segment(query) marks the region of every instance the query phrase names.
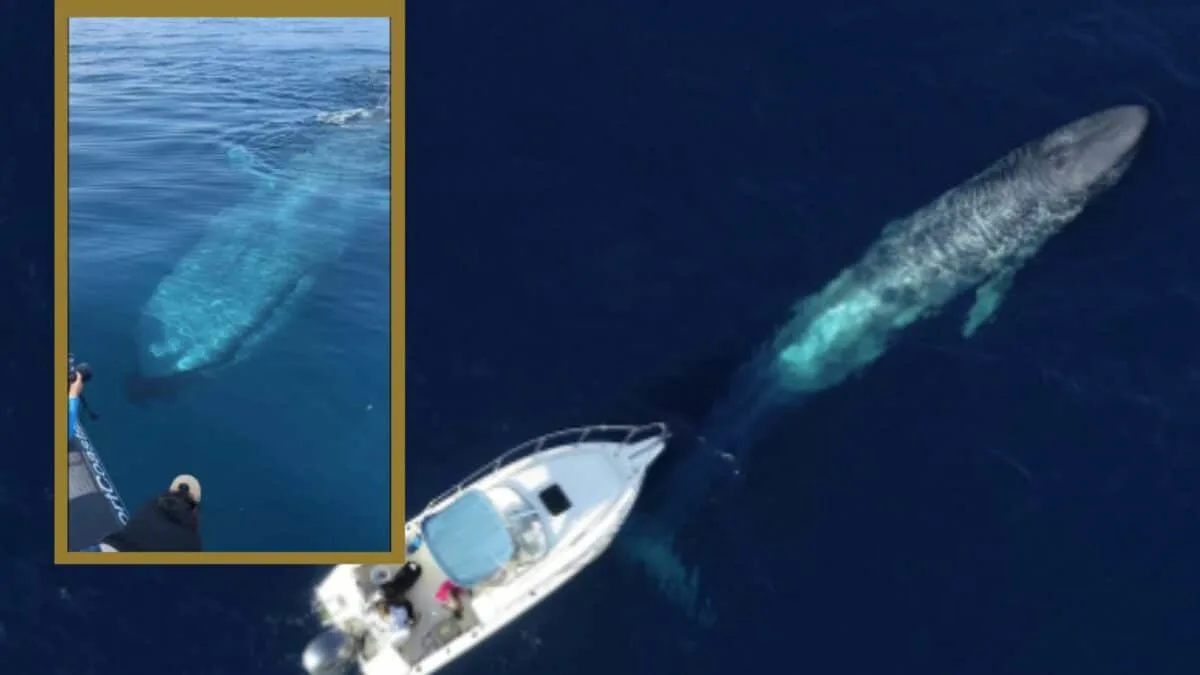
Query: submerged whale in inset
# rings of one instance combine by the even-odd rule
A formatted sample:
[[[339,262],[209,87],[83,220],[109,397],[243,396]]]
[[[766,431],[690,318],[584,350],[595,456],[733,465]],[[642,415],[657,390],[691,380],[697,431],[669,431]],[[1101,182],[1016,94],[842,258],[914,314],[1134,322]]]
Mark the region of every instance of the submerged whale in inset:
[[[389,153],[386,123],[321,127],[310,149],[276,170],[267,167],[241,146],[228,151],[231,164],[254,177],[258,184],[250,199],[215,216],[205,235],[159,283],[143,307],[137,326],[137,371],[127,383],[127,394],[134,399],[155,398],[169,393],[183,383],[244,358],[279,329],[295,314],[323,271],[340,256],[358,227],[369,221],[386,226],[390,203],[370,182],[387,177]]]
[[[979,174],[909,216],[889,224],[860,260],[844,270],[820,291],[797,302],[791,318],[737,371],[722,399],[708,413],[698,436],[702,437],[672,469],[659,488],[662,498],[651,508],[635,514],[619,541],[626,557],[645,569],[671,601],[706,623],[715,617],[698,588],[698,570],[684,564],[676,551],[675,536],[712,496],[715,485],[733,474],[733,467],[744,467],[757,441],[779,415],[796,407],[808,397],[835,386],[882,356],[900,331],[920,319],[934,315],[955,298],[974,288],[976,297],[961,331],[968,338],[994,315],[1018,270],[1093,199],[1120,180],[1136,154],[1149,123],[1149,112],[1139,105],[1111,108],[1076,121],[1015,150]]]

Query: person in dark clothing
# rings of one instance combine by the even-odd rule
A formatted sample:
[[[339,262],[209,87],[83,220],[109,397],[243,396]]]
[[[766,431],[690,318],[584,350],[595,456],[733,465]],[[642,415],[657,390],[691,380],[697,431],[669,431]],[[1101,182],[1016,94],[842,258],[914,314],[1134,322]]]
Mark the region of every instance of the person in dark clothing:
[[[383,601],[389,608],[396,607],[403,608],[408,615],[409,619],[416,620],[416,615],[413,610],[413,603],[406,597],[416,584],[416,580],[421,579],[421,566],[412,561],[408,561],[389,579],[379,586],[379,595],[383,597]]]
[[[416,584],[416,580],[421,579],[421,566],[410,560],[400,567],[393,576],[378,587],[383,593],[383,598],[401,598]]]
[[[199,528],[200,484],[194,476],[181,475],[174,480],[169,490],[149,500],[134,512],[128,523],[120,530],[109,535],[99,544],[90,549],[108,552],[198,552],[202,550]]]

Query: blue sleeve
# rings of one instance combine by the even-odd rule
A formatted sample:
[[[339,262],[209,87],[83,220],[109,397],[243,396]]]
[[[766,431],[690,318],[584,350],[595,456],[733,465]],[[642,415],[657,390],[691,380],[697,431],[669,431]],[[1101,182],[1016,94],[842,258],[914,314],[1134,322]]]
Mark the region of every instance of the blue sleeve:
[[[68,439],[74,438],[78,419],[79,398],[75,397],[68,398]]]

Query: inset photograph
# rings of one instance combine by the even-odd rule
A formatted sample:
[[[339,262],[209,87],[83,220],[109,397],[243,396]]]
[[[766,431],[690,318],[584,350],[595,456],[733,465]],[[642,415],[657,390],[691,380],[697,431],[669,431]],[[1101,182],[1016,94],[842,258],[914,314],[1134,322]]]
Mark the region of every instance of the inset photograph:
[[[381,554],[391,552],[393,524],[393,450],[391,384],[393,357],[391,343],[391,59],[389,19],[71,18],[68,33],[68,300],[67,353],[68,460],[67,548],[69,552],[174,552],[247,554],[246,563],[265,562],[252,554],[312,554]]]

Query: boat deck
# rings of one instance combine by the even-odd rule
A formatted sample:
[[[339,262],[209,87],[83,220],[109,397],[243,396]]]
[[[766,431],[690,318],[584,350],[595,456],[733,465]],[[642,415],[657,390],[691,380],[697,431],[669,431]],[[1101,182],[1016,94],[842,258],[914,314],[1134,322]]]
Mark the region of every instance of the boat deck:
[[[122,501],[82,424],[77,424],[77,435],[68,439],[68,550],[79,551],[99,543],[105,537],[121,529],[130,515]]]
[[[364,657],[369,661],[383,648],[394,648],[405,661],[412,665],[415,673],[423,672],[420,663],[430,654],[444,647],[461,635],[478,626],[480,622],[471,605],[471,600],[467,595],[462,598],[463,611],[461,620],[435,599],[435,594],[447,577],[428,552],[427,548],[423,547],[415,552],[408,555],[408,559],[421,565],[422,573],[418,580],[405,596],[412,603],[416,618],[408,639],[402,643],[393,642],[394,636],[373,634],[369,636],[364,647]],[[362,589],[369,602],[378,596],[378,587],[370,580],[371,572],[376,566],[364,566],[359,568],[357,576]],[[400,565],[385,565],[393,575]]]

